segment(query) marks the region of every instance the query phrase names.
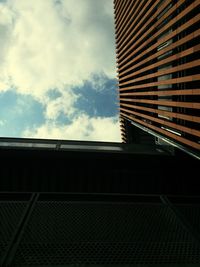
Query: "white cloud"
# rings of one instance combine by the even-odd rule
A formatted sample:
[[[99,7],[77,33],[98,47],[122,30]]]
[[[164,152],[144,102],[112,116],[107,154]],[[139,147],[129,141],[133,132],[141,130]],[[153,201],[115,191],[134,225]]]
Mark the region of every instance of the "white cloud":
[[[0,126],[4,126],[5,122],[5,120],[0,120]]]
[[[51,88],[63,88],[67,85],[71,89],[75,86],[81,86],[85,80],[89,80],[94,73],[103,73],[112,79],[115,75],[114,44],[114,36],[112,9],[112,1],[104,0],[62,0],[58,1],[52,0],[36,0],[32,1],[22,0],[8,0],[0,5],[0,28],[0,38],[6,44],[2,52],[0,50],[0,58],[4,59],[0,64],[0,68],[4,70],[5,75],[0,77],[1,83],[7,84],[11,83],[21,93],[28,93],[40,98]]]
[[[56,98],[57,99],[51,99],[47,97],[43,99],[43,102],[46,107],[45,111],[45,115],[44,113],[46,119],[56,120],[60,113],[62,113],[68,117],[69,118],[73,116],[76,112],[78,112],[74,105],[79,96],[72,93],[71,90],[63,90],[61,96]]]
[[[103,77],[112,79],[116,77],[115,62],[113,8],[112,0],[8,0],[0,3],[0,92],[8,90],[12,87],[20,94],[28,94],[34,97],[44,105],[45,111],[46,124],[37,129],[32,134],[32,130],[25,131],[24,135],[29,137],[70,139],[89,140],[120,141],[119,127],[116,118],[92,118],[86,115],[78,115],[82,111],[78,111],[75,107],[75,102],[80,95],[76,95],[74,91],[74,87],[81,87],[87,81],[91,81],[95,90],[100,90],[105,84]],[[69,125],[59,127],[56,123],[56,119],[61,112],[65,115],[73,122]],[[48,98],[48,91],[55,88],[60,92],[61,96],[55,99]],[[95,80],[97,76],[102,77]]]
[[[41,138],[56,139],[80,140],[100,141],[121,142],[120,132],[118,124],[118,118],[115,117],[105,118],[100,117],[92,118],[86,115],[81,115],[75,119],[70,125],[62,125],[60,126],[50,122],[50,121],[40,127],[33,130],[26,130],[23,135],[23,137]]]

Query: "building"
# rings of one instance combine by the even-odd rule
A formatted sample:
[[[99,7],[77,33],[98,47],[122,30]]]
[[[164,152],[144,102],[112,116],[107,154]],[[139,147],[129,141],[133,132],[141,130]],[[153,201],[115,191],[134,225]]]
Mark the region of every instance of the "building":
[[[199,214],[200,192],[197,179],[199,167],[199,161],[186,154],[176,157],[155,146],[146,145],[94,142],[86,142],[54,140],[0,138],[0,266],[22,267],[33,266],[119,266],[170,266],[200,266],[200,218]],[[195,175],[191,176],[191,168]]]
[[[127,133],[139,127],[142,131],[146,131],[154,136],[158,144],[170,144],[193,155],[199,155],[200,147],[200,69],[200,0],[174,0],[170,1],[166,0],[149,1],[129,0],[125,1],[121,0],[114,0],[116,41],[117,64],[120,107],[120,117],[123,141],[128,143],[134,142]]]
[[[200,267],[200,189],[198,181],[199,161],[185,153],[173,153],[160,143],[167,141],[196,156],[199,149],[198,112],[199,105],[198,100],[199,91],[197,87],[199,58],[198,54],[199,48],[198,39],[199,1],[115,0],[116,28],[119,75],[120,107],[121,125],[124,143],[91,142],[58,140],[0,138],[0,267],[44,266],[134,266],[146,267],[169,266]]]

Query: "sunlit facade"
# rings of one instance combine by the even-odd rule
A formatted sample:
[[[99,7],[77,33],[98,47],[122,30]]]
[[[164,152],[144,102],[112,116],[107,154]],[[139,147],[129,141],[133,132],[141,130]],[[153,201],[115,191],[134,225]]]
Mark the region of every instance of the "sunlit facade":
[[[200,89],[199,85],[200,75],[200,59],[199,55],[200,45],[200,31],[199,27],[200,23],[200,1],[174,1],[161,0],[153,1],[114,0],[115,18],[116,48],[117,59],[118,81],[120,100],[120,111],[121,129],[123,142],[129,142],[127,135],[127,123],[146,131],[154,135],[157,143],[161,143],[164,139],[186,151],[192,151],[196,153],[200,150],[200,115]]]

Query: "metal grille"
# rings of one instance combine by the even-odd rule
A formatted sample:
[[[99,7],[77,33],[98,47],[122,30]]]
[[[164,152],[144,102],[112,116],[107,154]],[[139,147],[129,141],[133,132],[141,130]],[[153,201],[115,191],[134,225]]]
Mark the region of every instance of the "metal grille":
[[[0,204],[0,260],[4,253],[5,252],[8,245],[19,222],[24,210],[26,206],[26,202],[16,202],[12,201],[8,202],[1,201]]]
[[[199,263],[199,249],[190,243],[185,244],[183,243],[167,243],[162,242],[152,243],[153,242],[147,243],[99,243],[79,243],[41,244],[27,244],[21,246],[19,253],[13,266],[24,266],[31,265],[38,266],[48,265],[53,266],[69,264],[132,264],[175,263]]]
[[[136,263],[140,264],[151,263],[200,263],[200,248],[193,241],[188,233],[177,220],[175,216],[168,207],[158,204],[141,204],[85,202],[45,202],[37,202],[25,231],[14,260],[13,266],[36,265],[40,265],[89,264],[132,264]]]
[[[195,230],[199,232],[200,230],[200,205],[194,204],[196,205],[178,205],[176,206],[181,212],[194,228]]]

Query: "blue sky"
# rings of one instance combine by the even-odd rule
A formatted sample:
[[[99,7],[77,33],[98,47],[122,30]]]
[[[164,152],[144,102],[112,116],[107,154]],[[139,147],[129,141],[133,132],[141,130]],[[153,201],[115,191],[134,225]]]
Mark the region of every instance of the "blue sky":
[[[112,0],[50,0],[46,1],[36,0],[0,0],[0,136],[50,138],[77,140],[121,141],[120,136],[118,117],[118,99],[116,83],[115,53],[113,6]]]

